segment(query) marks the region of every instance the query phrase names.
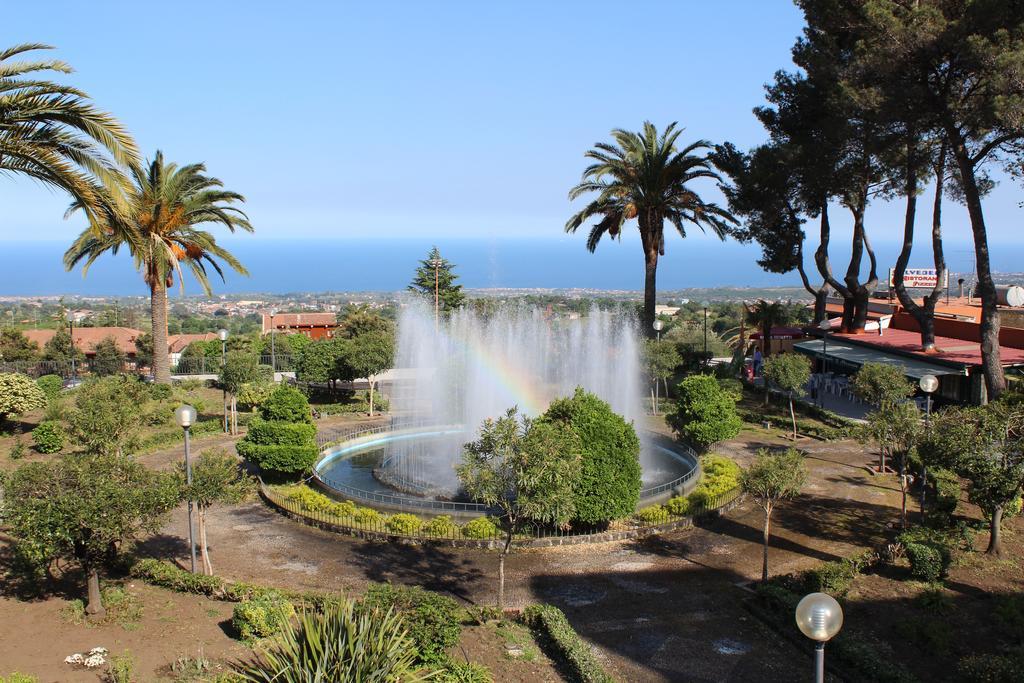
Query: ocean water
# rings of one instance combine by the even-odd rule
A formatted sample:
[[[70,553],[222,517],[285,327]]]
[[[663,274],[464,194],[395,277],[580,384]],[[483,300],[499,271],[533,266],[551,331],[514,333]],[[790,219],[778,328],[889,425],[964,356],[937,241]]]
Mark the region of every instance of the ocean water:
[[[217,293],[328,291],[393,291],[405,288],[419,259],[423,259],[433,243],[430,239],[268,239],[256,236],[223,241],[248,268],[250,278],[228,271],[226,283],[214,282]],[[643,256],[638,240],[602,243],[593,255],[585,249],[583,235],[561,238],[485,240],[437,240],[442,255],[456,264],[461,283],[470,288],[587,288],[613,290],[641,290],[643,286]],[[7,241],[0,244],[0,295],[142,295],[146,291],[127,254],[102,257],[83,279],[80,271],[65,272],[60,259],[67,245],[60,242]],[[696,287],[743,286],[759,287],[800,286],[799,276],[766,273],[757,266],[758,247],[704,239],[679,240],[667,234],[666,255],[660,259],[657,282],[659,291]],[[993,269],[1005,272],[1024,272],[1024,244],[999,244],[992,247]],[[970,245],[946,245],[952,271],[970,273],[973,267]],[[896,258],[897,244],[877,244],[881,278]],[[846,255],[837,249],[832,257],[834,271],[844,272]],[[923,250],[912,259],[911,267],[928,267],[928,253]],[[186,294],[201,294],[201,289],[192,281],[186,280]]]

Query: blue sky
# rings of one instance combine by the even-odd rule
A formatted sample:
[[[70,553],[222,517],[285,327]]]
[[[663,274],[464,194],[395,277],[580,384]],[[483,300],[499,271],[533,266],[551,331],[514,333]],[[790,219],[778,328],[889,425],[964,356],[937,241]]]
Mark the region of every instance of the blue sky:
[[[802,25],[800,13],[786,0],[680,1],[670,2],[177,2],[170,3],[48,2],[45,22],[36,3],[9,3],[0,35],[3,44],[40,40],[59,47],[55,54],[78,69],[71,80],[130,127],[148,157],[159,147],[173,161],[206,161],[210,172],[244,195],[258,238],[495,238],[557,236],[572,209],[565,196],[585,164],[582,153],[614,127],[638,128],[645,118],[662,125],[678,119],[690,139],[730,140],[745,148],[765,138],[750,109],[763,102],[762,88],[777,69],[790,67],[789,50]],[[80,225],[62,220],[66,197],[27,181],[0,178],[0,240],[69,240]],[[1018,188],[1007,181],[988,200],[993,239],[1012,238],[1016,233]],[[899,207],[875,209],[875,240],[885,241],[899,229]],[[945,214],[951,239],[969,240],[964,209],[950,206]]]

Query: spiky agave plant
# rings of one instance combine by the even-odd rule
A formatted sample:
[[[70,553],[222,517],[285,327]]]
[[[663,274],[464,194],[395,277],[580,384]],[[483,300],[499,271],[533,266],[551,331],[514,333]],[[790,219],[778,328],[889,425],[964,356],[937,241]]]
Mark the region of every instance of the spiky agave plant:
[[[238,665],[236,670],[243,680],[255,683],[324,683],[343,682],[376,683],[400,683],[430,680],[435,674],[416,669],[416,649],[400,616],[392,610],[359,609],[351,599],[338,603],[329,603],[319,612],[305,611],[293,622],[289,622],[277,638],[252,660]]]

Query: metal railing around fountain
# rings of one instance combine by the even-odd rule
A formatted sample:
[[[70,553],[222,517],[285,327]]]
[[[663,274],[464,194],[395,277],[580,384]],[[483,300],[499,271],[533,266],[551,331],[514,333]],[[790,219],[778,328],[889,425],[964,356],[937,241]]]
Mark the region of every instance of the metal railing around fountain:
[[[639,496],[640,500],[646,500],[671,490],[682,489],[686,484],[700,476],[701,470],[699,466],[700,456],[693,448],[682,442],[677,441],[672,444],[675,449],[684,451],[694,462],[694,466],[685,474],[671,481],[656,486],[641,490]]]

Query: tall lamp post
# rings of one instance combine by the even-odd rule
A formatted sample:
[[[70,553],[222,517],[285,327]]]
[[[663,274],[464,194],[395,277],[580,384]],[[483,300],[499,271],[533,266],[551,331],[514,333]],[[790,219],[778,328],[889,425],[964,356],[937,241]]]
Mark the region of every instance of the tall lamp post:
[[[705,300],[700,303],[703,309],[703,316],[704,348],[703,348],[705,363],[708,363],[708,338],[707,329],[708,311],[710,307],[710,301]]]
[[[271,359],[272,371],[276,374],[276,327],[274,323],[274,318],[277,312],[275,309],[271,309],[270,313],[271,333],[271,342],[272,346],[271,353],[272,358]]]
[[[927,374],[920,378],[919,383],[919,387],[926,396],[926,407],[925,426],[926,432],[930,431],[930,416],[932,400],[932,394],[939,388],[939,380],[935,375]],[[920,505],[922,516],[924,515],[926,498],[927,472],[927,467],[922,457],[922,480],[920,498]]]
[[[824,683],[824,651],[825,643],[833,638],[840,630],[843,624],[843,612],[838,602],[832,597],[823,593],[812,593],[801,599],[796,608],[795,615],[797,625],[802,633],[815,642],[815,683]]]
[[[226,340],[228,337],[228,330],[221,328],[223,329],[218,330],[218,337],[222,343],[222,373],[226,367]],[[223,413],[224,417],[223,422],[224,432],[228,433],[229,429],[228,422],[228,408],[226,390],[226,386],[222,382],[223,404]]]
[[[823,343],[822,360],[821,373],[824,374],[827,367],[827,343],[829,331],[831,330],[832,326],[831,320],[826,317],[817,325],[823,334]],[[823,397],[820,385],[818,388],[819,406],[823,406]]]
[[[657,377],[654,377],[654,385],[655,401],[654,414],[658,415],[659,399],[659,390]],[[660,333],[664,326],[664,322],[656,318],[653,323],[652,326],[656,333],[656,338],[660,343]]]
[[[71,377],[71,383],[73,387],[77,377],[76,373],[75,350],[75,346],[73,334],[74,317],[73,312],[68,311],[67,316],[67,320],[69,328],[70,347]]]
[[[192,483],[192,467],[190,451],[190,428],[196,420],[197,414],[196,409],[190,405],[184,404],[176,409],[174,414],[176,422],[184,430],[184,441],[186,472],[186,482],[189,487]],[[188,522],[191,568],[192,573],[196,573],[196,552],[194,538],[193,507],[193,502],[190,497],[187,504],[188,510]]]

